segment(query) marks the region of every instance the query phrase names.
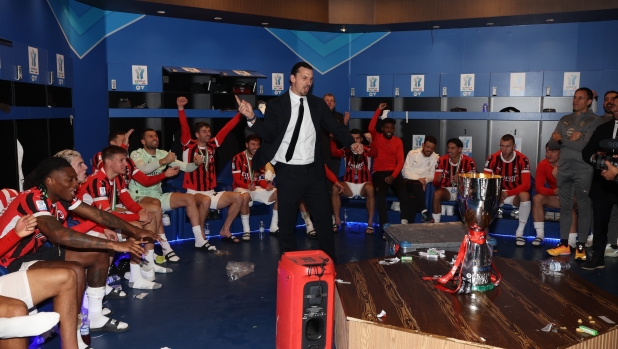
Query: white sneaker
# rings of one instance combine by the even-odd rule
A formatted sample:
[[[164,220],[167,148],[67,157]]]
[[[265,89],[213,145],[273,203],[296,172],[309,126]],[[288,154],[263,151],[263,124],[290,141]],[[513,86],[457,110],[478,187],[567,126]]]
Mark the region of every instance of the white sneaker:
[[[612,248],[610,244],[607,244],[606,247],[604,255],[606,257],[618,257],[618,249],[616,249]]]
[[[588,235],[585,245],[585,247],[592,247],[593,243],[593,234],[589,234],[591,235]]]

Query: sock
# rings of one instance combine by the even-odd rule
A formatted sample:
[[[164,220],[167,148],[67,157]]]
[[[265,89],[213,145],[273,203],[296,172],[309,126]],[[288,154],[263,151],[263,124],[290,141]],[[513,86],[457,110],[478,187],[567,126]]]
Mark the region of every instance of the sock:
[[[105,294],[106,296],[109,295],[109,294],[114,288],[108,285],[106,285],[105,288]],[[88,302],[86,301],[87,297],[84,297],[84,302]],[[87,308],[87,305],[84,307]]]
[[[130,263],[130,277],[129,281],[132,282],[138,281],[144,278],[141,276],[140,265],[138,264]]]
[[[0,318],[0,338],[29,337],[39,335],[49,330],[59,322],[60,315],[55,312],[43,312],[33,315],[21,316],[9,318]]]
[[[530,200],[525,202],[521,202],[519,208],[519,223],[518,227],[516,231],[516,236],[518,237],[522,237],[524,232],[525,226],[529,217],[531,210],[531,204]]]
[[[163,254],[164,255],[165,255],[173,250],[172,249],[169,243],[166,238],[165,234],[159,234],[160,238],[161,236],[162,241],[159,242],[162,248]]]
[[[423,215],[427,213],[428,211],[429,210],[425,209],[421,211],[422,216]]]
[[[577,247],[577,233],[569,233],[568,243],[570,246],[574,248]]]
[[[147,250],[146,252],[145,259],[148,264],[153,265],[154,265],[154,249],[152,250]]]
[[[335,217],[336,216],[332,215],[332,223],[333,225],[337,222],[335,222]]]
[[[432,216],[434,220],[434,222],[439,223],[441,218],[441,214],[432,214]]]
[[[310,220],[310,215],[306,212],[302,212],[301,210],[301,216],[305,222],[306,226],[308,226],[312,225],[311,218]]]
[[[536,231],[536,236],[539,238],[544,239],[544,222],[534,222],[533,224]]]
[[[87,287],[86,292],[88,299],[89,306],[88,307],[88,316],[92,328],[98,328],[104,326],[108,319],[108,318],[102,315],[102,300],[105,294],[105,287],[92,288],[94,287]]]
[[[243,232],[250,232],[250,225],[249,220],[250,216],[249,214],[245,215],[241,214],[240,216],[243,228]]]
[[[192,231],[195,237],[195,247],[202,247],[206,242],[206,241],[202,235],[202,228],[201,230],[200,226],[193,226],[192,229]]]
[[[273,232],[274,232],[279,229],[278,226],[278,210],[274,210],[273,208],[272,218],[270,227],[270,231]]]

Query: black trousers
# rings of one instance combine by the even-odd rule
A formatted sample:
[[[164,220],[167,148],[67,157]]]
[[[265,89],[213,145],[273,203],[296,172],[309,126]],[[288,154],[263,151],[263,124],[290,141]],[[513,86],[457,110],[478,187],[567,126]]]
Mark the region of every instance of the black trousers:
[[[391,188],[397,197],[400,203],[400,219],[405,219],[409,215],[408,204],[405,181],[401,175],[397,176],[390,185],[385,182],[385,178],[392,175],[392,171],[382,171],[378,172],[373,172],[372,179],[376,195],[376,202],[378,213],[380,226],[383,227],[385,223],[388,223],[387,205],[386,198],[389,186]]]
[[[406,218],[409,223],[413,223],[417,212],[421,212],[426,209],[425,200],[425,192],[423,186],[421,182],[417,180],[409,180],[405,180],[406,185],[408,200],[408,212]]]
[[[613,207],[618,204],[618,195],[611,193],[596,192],[594,197],[590,196],[592,203],[594,224],[593,222],[593,252],[595,256],[604,256],[604,252],[608,239],[608,229]]]
[[[313,223],[317,234],[319,248],[327,254],[336,262],[336,255],[334,235],[332,229],[332,208],[329,195],[325,189],[323,176],[318,177],[315,165],[292,165],[277,163],[275,167],[277,176],[279,223],[280,232],[279,239],[280,253],[298,250],[295,232],[296,222],[299,210],[299,201],[303,198],[313,219]]]

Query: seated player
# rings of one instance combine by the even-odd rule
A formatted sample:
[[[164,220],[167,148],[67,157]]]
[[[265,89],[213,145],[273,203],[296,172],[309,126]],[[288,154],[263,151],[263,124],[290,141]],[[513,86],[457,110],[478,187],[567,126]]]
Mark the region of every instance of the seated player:
[[[433,180],[438,162],[439,155],[434,152],[437,144],[437,139],[433,136],[426,136],[422,148],[412,150],[407,154],[402,171],[402,175],[406,180],[407,196],[408,194],[409,215],[406,219],[413,224],[417,212],[421,213],[423,222],[430,223],[433,221],[425,205],[425,191],[427,183]]]
[[[26,349],[28,345],[28,337],[41,334],[49,330],[60,321],[60,330],[62,349],[89,348],[82,340],[77,331],[78,308],[77,301],[77,276],[74,270],[62,268],[23,270],[0,276],[0,348],[15,348]],[[23,216],[17,220],[15,227],[0,239],[0,256],[15,246],[22,239],[34,233],[38,220],[32,215],[28,214]],[[33,315],[28,315],[31,309],[38,304],[49,298],[53,298],[54,312],[37,313],[33,310]]]
[[[117,180],[126,173],[127,163],[127,153],[125,149],[114,145],[110,145],[102,150],[102,156],[103,166],[95,173],[89,176],[86,181],[79,188],[77,197],[85,203],[110,212],[120,218],[135,225],[154,232],[157,225],[150,214],[132,199],[127,190],[127,184],[123,179]],[[161,284],[153,282],[156,273],[171,273],[172,269],[162,267],[154,263],[154,241],[146,244],[145,263],[140,271],[141,256],[131,255],[129,287],[137,289],[160,289]],[[126,207],[125,212],[116,212],[116,199]],[[143,271],[145,277],[141,276]]]
[[[508,204],[519,208],[519,225],[516,231],[516,246],[525,246],[525,240],[523,237],[524,229],[531,211],[530,195],[528,191],[530,188],[530,166],[528,158],[523,154],[515,149],[515,139],[511,134],[505,134],[500,141],[500,150],[490,155],[487,159],[485,165],[484,172],[488,174],[494,174],[502,176],[502,192],[500,200],[500,206]]]
[[[146,187],[134,180],[129,183],[129,190],[133,199],[139,203],[159,205],[164,212],[185,206],[187,216],[190,221],[195,239],[195,248],[210,252],[214,252],[216,248],[206,239],[203,226],[210,208],[210,198],[206,196],[197,196],[189,194],[175,192],[163,193],[160,182]],[[144,147],[132,152],[130,157],[140,171],[150,176],[158,176],[169,166],[178,167],[185,172],[185,176],[194,176],[196,170],[202,165],[203,157],[199,156],[192,158],[191,162],[187,163],[176,160],[175,153],[158,149],[159,141],[156,131],[148,129],[143,132],[141,142]]]
[[[441,201],[456,201],[457,197],[458,175],[464,173],[476,173],[477,168],[474,160],[466,155],[462,154],[463,144],[459,138],[452,138],[447,141],[447,153],[439,158],[434,175],[433,184],[435,188],[433,199],[433,211],[432,215],[434,222],[440,222],[441,218],[442,208]]]
[[[179,173],[179,167],[169,167],[164,171],[158,175],[148,176],[138,169],[130,156],[127,160],[127,168],[125,176],[117,176],[118,180],[123,180],[129,185],[132,180],[146,187],[154,185],[167,178],[175,176]],[[163,255],[167,261],[174,262],[179,262],[180,259],[172,249],[166,238],[162,221],[162,217],[163,211],[159,200],[144,200],[146,201],[138,203],[151,214],[154,216],[155,230],[161,238],[160,244],[162,248]],[[109,144],[119,146],[128,149],[129,136],[133,133],[132,129],[125,133],[117,130],[111,132],[108,138]],[[93,168],[96,168],[93,173],[97,171],[102,165],[101,152],[98,152],[93,159]],[[117,208],[124,209],[120,204]]]
[[[369,169],[370,161],[369,157],[374,158],[378,156],[377,148],[364,147],[364,154],[355,154],[347,148],[342,149],[338,149],[334,138],[330,138],[330,142],[331,152],[332,156],[344,158],[346,162],[346,171],[342,182],[338,182],[337,177],[335,177],[339,185],[343,190],[338,190],[338,186],[334,183],[331,198],[335,219],[333,226],[333,231],[338,231],[341,226],[340,212],[341,206],[341,196],[352,198],[358,197],[366,199],[366,205],[368,212],[368,219],[365,234],[373,234],[374,230],[373,225],[373,220],[375,203],[374,188],[371,182],[371,178]],[[353,128],[350,132],[356,143],[360,143],[364,140],[361,131]]]
[[[385,118],[382,122],[382,133],[378,132],[376,127],[378,118],[383,114],[386,107],[386,103],[381,103],[372,118],[368,127],[372,140],[372,147],[375,147],[379,155],[375,160],[373,166],[372,183],[376,192],[376,201],[381,229],[388,221],[386,198],[389,186],[393,190],[400,203],[400,218],[402,223],[407,223],[408,209],[405,181],[400,174],[404,164],[403,149],[403,144],[400,138],[394,135],[396,121],[391,118]]]
[[[197,158],[203,159],[195,172],[189,174],[185,173],[183,185],[188,194],[194,194],[197,198],[210,197],[210,209],[222,209],[228,207],[228,213],[220,232],[223,241],[227,242],[240,243],[239,239],[234,236],[230,230],[231,224],[240,211],[243,201],[241,194],[227,191],[219,192],[214,191],[216,186],[215,151],[223,142],[227,135],[238,123],[242,115],[238,113],[219,131],[215,137],[211,137],[212,133],[210,125],[204,122],[197,122],[193,128],[195,139],[191,138],[191,131],[183,108],[189,101],[184,97],[177,97],[178,112],[181,129],[181,142],[183,146],[183,161],[190,162]]]
[[[13,228],[20,217],[30,214],[37,218],[37,227],[35,233],[21,239],[19,243],[0,256],[0,264],[12,272],[20,270],[33,270],[43,268],[72,269],[77,277],[77,304],[82,304],[82,296],[87,283],[86,293],[88,298],[88,307],[91,324],[91,331],[122,332],[128,329],[127,324],[102,315],[102,300],[105,294],[105,283],[108,273],[108,250],[119,252],[129,252],[140,255],[146,253],[141,245],[143,239],[159,239],[154,233],[131,225],[106,212],[83,203],[75,197],[78,187],[76,173],[67,161],[57,156],[43,160],[32,173],[27,176],[24,182],[24,187],[29,189],[18,194],[6,211],[0,218],[1,239]],[[137,241],[123,242],[106,240],[80,233],[64,227],[69,210],[93,222],[114,229],[118,228],[135,238]],[[48,239],[57,245],[52,247],[43,246]]]

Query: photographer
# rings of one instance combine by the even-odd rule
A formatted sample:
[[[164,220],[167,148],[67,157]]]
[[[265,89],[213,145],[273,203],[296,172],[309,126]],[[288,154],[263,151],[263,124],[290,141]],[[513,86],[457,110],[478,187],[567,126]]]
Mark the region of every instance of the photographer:
[[[618,106],[613,106],[612,111],[614,119],[597,127],[586,146],[582,151],[582,156],[583,160],[589,163],[595,169],[589,195],[592,201],[594,222],[593,253],[592,258],[585,263],[582,268],[588,270],[593,270],[599,268],[604,268],[604,252],[607,242],[608,228],[612,210],[614,206],[618,204],[618,184],[616,180],[618,169],[615,165],[618,159],[612,157],[618,154],[618,147],[614,146],[618,127]],[[606,160],[611,160],[612,164]]]

